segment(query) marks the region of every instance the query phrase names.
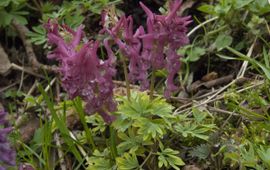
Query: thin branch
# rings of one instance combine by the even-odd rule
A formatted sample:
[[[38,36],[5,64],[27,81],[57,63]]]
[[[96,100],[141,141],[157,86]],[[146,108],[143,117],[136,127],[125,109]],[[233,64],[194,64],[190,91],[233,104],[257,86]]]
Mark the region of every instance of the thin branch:
[[[214,21],[218,19],[218,17],[213,17],[215,18],[212,18],[208,20],[205,21],[192,29],[187,35],[188,36],[190,36],[199,29],[208,23]]]
[[[29,74],[40,78],[45,79],[45,77],[39,74],[35,73],[32,69],[32,68],[23,67],[18,65],[14,63],[11,63],[11,68],[17,70],[24,72]]]
[[[61,149],[61,144],[59,136],[60,135],[56,132],[54,135],[54,138],[56,143],[58,154],[60,160],[60,164],[61,170],[66,170],[67,168],[65,164],[64,158],[64,154],[62,150]]]
[[[216,101],[219,100],[223,99],[225,96],[226,95],[216,96],[220,93],[218,92],[225,90],[228,86],[229,85],[233,84],[231,83],[229,84],[228,85],[224,87],[208,99],[204,101],[203,100],[200,104],[194,105],[196,106],[191,106],[193,104],[193,102],[191,102],[187,104],[186,105],[186,106],[190,106],[192,107],[190,107],[183,110],[177,109],[174,111],[173,115],[175,115],[183,113],[188,111],[192,109],[192,108],[196,108],[206,104],[208,104]],[[245,88],[241,89],[237,91],[236,92],[236,93],[240,93],[247,90],[263,85],[266,82],[264,81],[260,81],[257,83],[252,85]],[[235,82],[235,81],[236,80],[232,81]]]
[[[237,78],[245,77],[244,76],[245,72],[247,68],[249,61],[245,60],[247,61],[244,61],[241,67],[239,72],[238,73]],[[251,57],[254,47],[256,43],[257,37],[256,37],[247,54],[247,57]]]
[[[36,55],[35,55],[31,41],[28,39],[27,39],[26,35],[29,31],[27,27],[19,23],[15,20],[13,20],[12,23],[13,27],[14,26],[18,33],[22,41],[26,51],[29,61],[31,65],[35,69],[44,69],[51,72],[55,70],[56,69],[52,66],[45,65],[40,63],[37,59]]]

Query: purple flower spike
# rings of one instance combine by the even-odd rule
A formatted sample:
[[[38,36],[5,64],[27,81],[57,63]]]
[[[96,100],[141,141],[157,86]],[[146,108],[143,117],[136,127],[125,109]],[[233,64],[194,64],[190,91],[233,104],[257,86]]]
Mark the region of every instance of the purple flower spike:
[[[177,15],[177,12],[181,6],[181,0],[174,0],[170,1],[168,14],[164,15],[153,14],[143,3],[139,3],[147,15],[147,33],[141,36],[144,43],[143,47],[143,51],[149,51],[146,53],[150,53],[151,59],[151,66],[154,70],[166,68],[169,74],[166,82],[165,97],[169,97],[172,93],[178,89],[174,82],[174,78],[180,69],[180,57],[182,56],[177,55],[177,50],[181,47],[189,43],[189,40],[187,36],[187,25],[191,22],[189,17],[182,17]]]
[[[0,170],[6,170],[7,166],[15,166],[16,164],[16,155],[15,150],[12,149],[10,143],[9,143],[7,138],[8,134],[12,131],[12,127],[9,126],[8,122],[5,118],[5,117],[7,114],[4,110],[0,110]]]
[[[86,106],[85,110],[90,114],[98,112],[103,118],[107,123],[111,123],[115,119],[107,112],[112,112],[116,110],[116,104],[113,99],[113,89],[114,87],[112,77],[116,75],[115,64],[115,57],[111,49],[107,40],[104,41],[105,48],[107,52],[108,59],[104,61],[98,58],[97,51],[99,47],[99,41],[90,41],[86,43],[81,42],[83,35],[82,26],[80,26],[76,32],[65,26],[63,28],[65,32],[64,33],[68,34],[72,37],[70,41],[66,41],[61,35],[58,30],[59,25],[50,22],[46,25],[48,32],[48,42],[51,44],[56,45],[56,47],[52,52],[48,54],[48,58],[53,58],[57,59],[60,63],[59,71],[61,75],[61,79],[63,88],[68,92],[70,98],[74,98],[79,96],[86,102]]]
[[[177,50],[190,42],[187,36],[187,25],[191,22],[190,17],[182,17],[177,15],[177,12],[181,6],[182,0],[171,0],[169,6],[169,12],[165,15],[159,15],[155,14],[140,1],[140,5],[147,15],[146,30],[141,26],[133,34],[133,21],[131,17],[126,17],[124,16],[111,28],[104,26],[104,28],[118,46],[123,55],[129,59],[129,79],[134,82],[138,81],[141,85],[141,89],[144,90],[149,89],[148,72],[152,70],[166,69],[168,71],[168,75],[166,83],[165,96],[168,98],[172,93],[178,89],[174,83],[174,79],[180,69],[180,57],[182,56],[177,55]]]

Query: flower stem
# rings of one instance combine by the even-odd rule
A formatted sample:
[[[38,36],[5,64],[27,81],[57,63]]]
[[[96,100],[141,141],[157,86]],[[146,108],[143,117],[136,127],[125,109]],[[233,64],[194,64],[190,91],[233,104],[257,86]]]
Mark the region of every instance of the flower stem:
[[[154,91],[155,83],[155,69],[153,69],[150,82],[150,100],[153,100]]]
[[[121,60],[123,64],[124,76],[125,76],[126,88],[128,100],[130,99],[130,83],[128,77],[128,71],[126,63],[124,58],[122,54],[120,52],[120,60]]]

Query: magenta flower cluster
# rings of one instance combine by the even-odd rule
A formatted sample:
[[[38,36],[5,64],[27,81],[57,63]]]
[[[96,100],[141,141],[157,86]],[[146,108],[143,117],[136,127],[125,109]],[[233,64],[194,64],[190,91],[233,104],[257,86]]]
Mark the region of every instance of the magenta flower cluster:
[[[185,17],[178,16],[177,13],[181,5],[181,0],[170,1],[169,8],[169,12],[165,15],[159,15],[155,14],[142,3],[139,3],[147,15],[146,30],[141,26],[133,33],[133,20],[131,16],[128,17],[122,16],[116,24],[112,28],[104,27],[104,29],[108,32],[125,57],[129,58],[129,77],[132,82],[138,81],[140,83],[142,90],[148,89],[149,87],[148,74],[150,70],[155,70],[164,69],[168,71],[168,75],[166,83],[165,97],[169,97],[173,91],[178,89],[173,80],[180,69],[180,57],[177,53],[177,50],[181,47],[189,43],[189,40],[187,36],[187,26],[191,21],[189,16]]]
[[[79,96],[86,102],[86,111],[89,113],[94,113],[98,112],[106,122],[110,123],[113,119],[113,117],[107,113],[110,112],[115,111],[116,105],[113,99],[113,89],[114,87],[112,79],[116,72],[114,64],[115,62],[115,57],[107,40],[104,40],[104,45],[107,52],[108,60],[102,60],[98,58],[97,51],[99,47],[99,41],[93,41],[81,42],[84,36],[83,29],[82,25],[75,31],[64,25],[61,28],[63,32],[59,32],[60,26],[52,21],[49,21],[46,27],[48,31],[48,43],[57,46],[54,50],[48,54],[48,58],[59,60],[60,64],[59,71],[61,75],[62,86],[68,93],[71,99],[72,98]],[[62,34],[66,34],[66,36],[62,36]]]
[[[15,166],[16,164],[16,155],[15,150],[13,150],[7,138],[8,134],[12,131],[12,127],[10,127],[8,122],[5,117],[6,117],[7,113],[3,110],[0,110],[0,170],[6,170],[6,167],[9,166]]]
[[[103,28],[101,34],[108,33],[109,37],[102,41],[107,53],[107,60],[102,60],[98,57],[97,52],[101,44],[97,41],[83,41],[84,38],[83,27],[81,26],[75,31],[64,25],[60,26],[56,23],[49,21],[46,27],[48,31],[48,42],[57,47],[48,54],[48,58],[55,59],[60,62],[59,71],[61,75],[62,86],[68,93],[71,98],[79,96],[86,102],[86,112],[91,113],[98,112],[108,124],[115,118],[107,113],[116,110],[116,105],[113,99],[113,77],[116,73],[115,66],[115,62],[116,58],[111,48],[112,44],[117,45],[123,55],[129,59],[129,79],[133,82],[139,82],[143,91],[149,88],[148,74],[154,70],[164,69],[168,71],[168,77],[166,81],[165,97],[169,97],[171,93],[178,89],[174,82],[174,79],[180,68],[180,57],[176,51],[181,47],[190,42],[187,36],[187,25],[191,22],[189,17],[181,17],[176,14],[181,5],[182,0],[175,0],[170,2],[169,7],[169,12],[165,15],[159,15],[152,13],[142,2],[140,5],[147,15],[146,29],[142,26],[138,27],[134,33],[133,22],[133,18],[130,16],[127,17],[123,16],[119,19],[113,18],[117,22],[113,24],[106,22],[106,13],[102,14]]]

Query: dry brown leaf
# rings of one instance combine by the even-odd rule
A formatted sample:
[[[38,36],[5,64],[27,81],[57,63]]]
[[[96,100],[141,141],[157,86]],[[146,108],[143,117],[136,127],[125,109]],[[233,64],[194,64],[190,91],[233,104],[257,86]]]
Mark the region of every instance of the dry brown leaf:
[[[219,74],[215,72],[211,72],[207,74],[202,77],[202,81],[206,82],[209,81],[216,79],[217,79],[218,75]]]

